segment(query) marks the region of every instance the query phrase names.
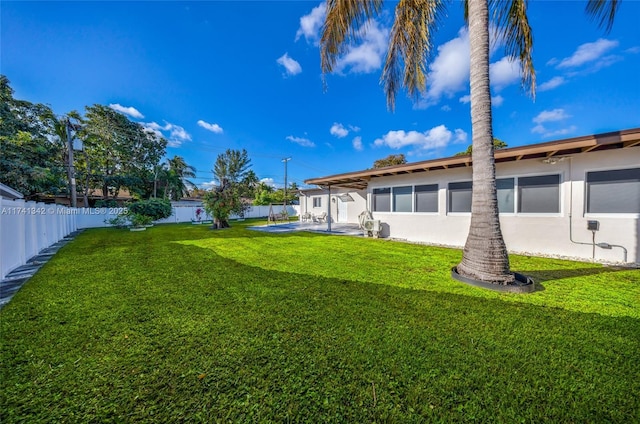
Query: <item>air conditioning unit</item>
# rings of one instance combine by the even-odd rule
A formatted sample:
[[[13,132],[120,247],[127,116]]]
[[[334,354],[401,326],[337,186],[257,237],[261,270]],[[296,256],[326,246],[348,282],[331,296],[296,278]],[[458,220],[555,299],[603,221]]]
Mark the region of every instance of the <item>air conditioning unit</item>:
[[[365,220],[363,223],[364,236],[367,237],[371,237],[378,238],[381,231],[381,221],[379,220]]]

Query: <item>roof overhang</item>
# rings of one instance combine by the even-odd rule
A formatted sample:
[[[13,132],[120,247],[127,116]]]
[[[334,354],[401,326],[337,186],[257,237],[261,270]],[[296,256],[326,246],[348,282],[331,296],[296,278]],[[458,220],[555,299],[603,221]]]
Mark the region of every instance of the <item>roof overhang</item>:
[[[533,159],[550,160],[554,157],[573,155],[605,150],[640,147],[640,128],[579,137],[517,147],[501,149],[494,152],[495,162],[499,163],[519,161]],[[305,184],[311,185],[343,187],[361,190],[367,188],[369,181],[373,178],[455,168],[472,167],[472,155],[462,155],[450,157],[366,170],[333,175],[305,180]]]
[[[12,188],[4,184],[0,183],[0,197],[12,200],[24,198],[23,194]]]

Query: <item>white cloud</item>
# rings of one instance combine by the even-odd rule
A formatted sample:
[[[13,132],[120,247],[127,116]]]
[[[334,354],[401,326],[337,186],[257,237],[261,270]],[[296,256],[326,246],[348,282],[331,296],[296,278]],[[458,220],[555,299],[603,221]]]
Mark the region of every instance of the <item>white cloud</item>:
[[[467,133],[461,129],[457,129],[453,132],[455,132],[455,137],[453,141],[456,144],[465,143],[467,140]]]
[[[519,60],[512,61],[510,58],[506,56],[496,62],[490,64],[490,79],[491,85],[496,91],[500,91],[505,87],[514,83],[521,79],[520,64]]]
[[[155,136],[160,137],[164,137],[164,136],[161,131],[162,126],[161,128],[157,123],[154,122],[150,123],[142,123],[143,126],[145,130],[154,134]]]
[[[571,117],[563,109],[559,108],[558,109],[546,110],[542,112],[532,119],[533,122],[537,124],[531,130],[532,133],[540,134],[544,137],[548,137],[564,135],[572,133],[578,128],[574,125],[567,127],[555,129],[550,129],[542,124],[551,123],[555,123],[566,120]]]
[[[334,69],[335,73],[371,73],[381,68],[382,64],[382,58],[386,51],[389,34],[389,29],[382,26],[375,20],[370,20],[358,30],[357,37],[362,40],[360,44],[353,46],[349,46],[346,53],[336,61]]]
[[[501,106],[504,102],[504,99],[501,95],[491,96],[492,106],[497,107]],[[469,95],[465,95],[459,98],[459,102],[465,104],[469,104],[471,101],[471,96]]]
[[[147,123],[142,123],[143,127],[147,130],[153,133],[157,136],[166,138],[168,143],[168,147],[179,147],[183,142],[191,140],[191,136],[185,131],[183,127],[173,124],[169,123],[165,121],[165,125],[163,127],[155,122]],[[168,136],[163,133],[169,132]]]
[[[565,78],[560,76],[556,76],[542,84],[538,87],[538,91],[542,92],[552,90],[565,83],[566,82]]]
[[[533,118],[533,122],[537,124],[541,124],[547,122],[551,122],[560,121],[572,117],[565,113],[564,109],[558,108],[559,109],[547,110],[543,111]]]
[[[469,78],[470,60],[468,31],[464,28],[459,30],[457,37],[445,43],[438,47],[438,54],[429,67],[428,77],[427,75],[428,87],[425,102],[427,102],[419,107],[427,107],[438,103],[442,96],[452,97],[455,93],[466,89]]]
[[[278,58],[276,62],[284,67],[286,71],[286,75],[292,75],[290,76],[296,75],[302,72],[302,68],[300,64],[295,60],[288,56],[288,53],[285,53],[284,55]]]
[[[167,131],[171,128],[171,124],[167,123],[166,123],[165,127],[160,125],[155,122],[150,122],[152,123],[143,123],[143,127],[151,129],[157,131]]]
[[[447,112],[451,111],[451,107],[448,105],[443,105],[440,109],[443,111]]]
[[[307,15],[305,15],[300,18],[300,26],[296,33],[295,42],[302,36],[304,36],[307,42],[312,42],[313,44],[317,44],[320,37],[319,34],[321,28],[324,22],[326,13],[326,3],[324,2],[312,9],[312,11]]]
[[[565,128],[561,128],[556,130],[550,130],[546,129],[543,125],[539,124],[532,129],[532,133],[536,133],[540,134],[544,137],[554,137],[566,135],[573,133],[577,130],[577,126],[573,125]]]
[[[466,141],[467,135],[463,130],[457,129],[452,132],[443,125],[441,125],[424,132],[412,131],[405,132],[404,130],[390,131],[381,138],[374,140],[374,146],[387,146],[393,149],[398,149],[409,146],[413,146],[420,150],[432,150],[445,147],[451,142],[457,143]]]
[[[207,130],[213,132],[217,134],[219,134],[223,133],[223,129],[217,124],[211,124],[206,122],[202,120],[198,120],[197,123],[198,125]]]
[[[306,138],[291,136],[291,135],[286,137],[286,139],[290,141],[300,145],[304,147],[315,147],[315,143],[314,143],[310,140]]]
[[[331,126],[330,130],[330,134],[331,134],[339,138],[342,138],[347,136],[349,132],[341,123],[335,123]]]
[[[273,178],[263,178],[259,180],[260,182],[269,186],[276,187],[275,182]]]
[[[427,80],[427,94],[416,107],[425,108],[435,105],[444,97],[449,99],[464,90],[468,90],[470,74],[470,52],[469,37],[467,29],[463,27],[458,32],[458,36],[441,45],[437,49],[437,55],[430,65]],[[496,62],[490,64],[490,75],[491,87],[498,92],[507,86],[517,82],[521,79],[520,60],[512,60],[506,56]],[[470,97],[466,95],[458,99],[462,103],[470,103]],[[492,50],[496,50],[502,41],[496,40],[492,45]]]
[[[191,136],[187,133],[183,127],[171,124],[172,125],[170,135],[171,139],[174,139],[182,141],[187,141],[191,140]]]
[[[358,136],[353,139],[352,144],[355,150],[360,151],[364,150],[363,149],[362,137],[360,136]]]
[[[210,190],[218,186],[218,182],[215,180],[213,180],[211,181],[198,184],[198,187],[205,190]]]
[[[137,119],[142,119],[145,117],[138,110],[133,107],[126,107],[119,104],[110,104],[109,107],[114,110],[121,113],[125,114]]]
[[[570,68],[577,67],[589,62],[595,61],[604,55],[604,53],[619,45],[618,41],[603,39],[599,39],[592,43],[587,43],[580,45],[573,55],[562,60],[557,66],[557,68]]]

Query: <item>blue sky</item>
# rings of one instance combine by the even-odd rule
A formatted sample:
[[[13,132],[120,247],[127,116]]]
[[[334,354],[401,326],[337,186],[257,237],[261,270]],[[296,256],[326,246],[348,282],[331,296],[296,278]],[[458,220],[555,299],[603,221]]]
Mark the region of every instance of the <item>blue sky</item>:
[[[394,112],[389,112],[379,80],[395,3],[387,1],[383,15],[369,23],[360,43],[354,45],[338,60],[336,72],[326,77],[327,87],[324,91],[320,66],[318,39],[325,4],[311,1],[111,2],[1,1],[0,70],[10,79],[16,98],[49,104],[59,115],[97,103],[111,106],[169,139],[168,156],[181,155],[198,170],[197,184],[205,185],[214,179],[211,170],[217,155],[229,148],[247,149],[257,176],[279,186],[284,183],[284,158],[288,158],[288,181],[300,184],[309,178],[370,168],[376,159],[403,152],[410,162],[442,157],[465,150],[471,141],[468,75],[468,39],[459,2],[452,2],[435,36],[426,95],[416,103],[400,91]],[[640,1],[623,1],[611,33],[604,33],[584,12],[585,3],[577,1],[530,1],[529,17],[534,33],[534,63],[537,73],[538,89],[535,101],[521,89],[517,64],[508,62],[500,45],[492,49],[491,70],[495,136],[505,141],[510,147],[640,126]]]

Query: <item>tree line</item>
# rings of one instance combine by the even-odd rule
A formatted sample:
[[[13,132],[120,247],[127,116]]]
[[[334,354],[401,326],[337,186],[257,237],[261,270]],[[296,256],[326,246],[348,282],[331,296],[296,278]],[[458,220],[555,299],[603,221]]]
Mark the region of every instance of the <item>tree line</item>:
[[[154,198],[177,200],[191,194],[202,196],[207,193],[190,180],[196,177],[196,169],[179,156],[165,159],[167,140],[160,135],[107,106],[97,104],[85,107],[84,116],[75,110],[62,115],[56,115],[48,105],[16,99],[8,78],[0,74],[0,181],[20,192],[29,200],[67,194],[71,200],[78,196],[77,206],[90,207],[90,197],[99,197],[102,205],[113,203],[121,191],[126,190],[134,200]],[[233,182],[235,191],[244,203],[260,205],[285,202],[284,191],[260,181],[250,168],[250,162],[246,151],[228,150],[217,157],[213,172],[218,181],[218,189]],[[296,198],[297,186],[293,183],[287,191],[287,201],[291,204]],[[77,141],[82,142],[82,149],[68,148]]]

